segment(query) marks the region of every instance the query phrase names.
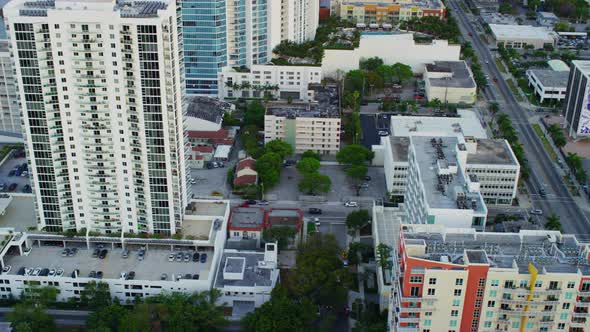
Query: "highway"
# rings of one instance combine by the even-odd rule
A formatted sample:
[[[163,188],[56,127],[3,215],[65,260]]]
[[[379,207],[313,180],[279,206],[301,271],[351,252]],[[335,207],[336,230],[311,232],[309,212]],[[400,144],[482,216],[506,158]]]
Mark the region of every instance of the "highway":
[[[524,148],[531,172],[529,178],[526,182],[535,208],[543,210],[545,216],[554,213],[560,217],[564,232],[576,234],[583,240],[590,240],[590,222],[587,212],[582,211],[572,197],[556,169],[557,165],[551,160],[529,122],[527,111],[519,105],[508,85],[502,78],[502,74],[496,66],[495,59],[488,47],[479,37],[479,33],[473,27],[467,16],[462,10],[455,0],[449,0],[448,2],[466,39],[471,41],[474,50],[478,56],[486,73],[492,78],[498,78],[497,83],[490,80],[489,85],[484,92],[488,99],[497,101],[500,107],[500,111],[508,115],[512,121],[514,127],[518,133],[520,141]],[[547,193],[547,198],[540,197],[539,191],[543,187]],[[471,34],[472,38],[467,35]]]

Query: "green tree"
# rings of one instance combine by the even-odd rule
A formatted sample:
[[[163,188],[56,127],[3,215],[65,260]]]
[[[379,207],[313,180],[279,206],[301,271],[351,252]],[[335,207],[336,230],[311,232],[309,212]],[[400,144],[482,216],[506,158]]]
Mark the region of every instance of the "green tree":
[[[387,330],[387,311],[380,313],[375,310],[368,309],[363,310],[359,318],[352,329],[352,332],[379,332]]]
[[[575,176],[577,180],[581,183],[585,183],[587,179],[587,174],[583,166],[583,162],[584,158],[575,153],[569,153],[568,151],[566,158],[566,162],[573,170]]]
[[[358,180],[363,180],[366,175],[368,171],[368,170],[367,166],[363,165],[352,165],[346,169],[346,174],[353,179]]]
[[[279,139],[275,139],[265,144],[265,152],[268,153],[275,153],[277,154],[283,159],[293,154],[293,147],[288,143],[284,141]]]
[[[348,214],[346,220],[346,225],[348,229],[350,234],[356,234],[356,232],[366,226],[370,222],[371,218],[368,210],[363,209],[361,210],[353,211]]]
[[[547,221],[545,224],[545,228],[549,230],[556,230],[561,231],[562,229],[562,227],[559,216],[555,215],[556,214],[551,214],[551,215],[547,217]]]
[[[20,303],[13,306],[13,311],[7,314],[7,320],[11,323],[11,327],[16,331],[52,332],[57,331],[53,317],[46,313],[45,307],[42,305],[36,304],[30,301],[26,301],[21,303]]]
[[[394,82],[401,84],[406,81],[412,78],[413,76],[412,68],[408,65],[400,63],[395,63],[395,64],[391,66],[392,72],[391,70],[392,77],[394,80]]]
[[[351,144],[343,147],[339,151],[336,156],[337,161],[341,164],[348,165],[355,165],[364,164],[372,159],[374,155],[373,152],[361,145],[355,144]]]
[[[283,160],[279,154],[271,152],[268,152],[261,156],[256,162],[256,169],[264,186],[264,189],[267,190],[272,187],[278,183],[280,179],[280,175],[282,167],[282,160]]]
[[[330,234],[316,233],[308,237],[307,241],[299,247],[296,262],[296,267],[291,279],[290,284],[295,295],[300,298],[309,298],[314,304],[321,305],[331,305],[336,307],[340,307],[346,303],[347,295],[347,286],[351,281],[349,273],[343,267],[342,262],[339,256],[340,252],[340,248],[334,236]]]
[[[376,71],[378,67],[384,64],[383,60],[381,58],[377,57],[370,57],[372,58],[363,59],[360,61],[359,68],[363,70],[370,71]]]
[[[506,1],[502,3],[501,3],[499,7],[499,12],[502,14],[512,14],[513,11],[513,7],[511,3]]]
[[[360,95],[361,97],[359,90],[353,90],[355,91],[344,92],[343,99],[343,106],[351,109],[354,111],[358,111],[360,108]]]
[[[245,331],[250,332],[274,332],[278,331],[293,332],[305,332],[315,330],[311,324],[317,318],[316,307],[309,300],[304,298],[300,303],[293,298],[283,286],[279,285],[272,290],[271,299],[253,312],[248,314],[242,321],[242,326]]]
[[[288,246],[290,241],[294,239],[297,234],[297,230],[295,228],[287,226],[275,226],[268,229],[263,229],[263,239],[267,242],[278,242],[279,249],[286,249]]]
[[[92,309],[105,307],[111,304],[111,297],[108,284],[103,282],[90,281],[85,285],[80,298],[81,302],[87,306]]]
[[[87,322],[87,329],[90,331],[118,331],[123,323],[127,321],[128,310],[122,306],[118,304],[114,304],[101,307],[97,308],[98,310],[93,311],[89,316]]]
[[[364,91],[365,81],[365,72],[362,70],[351,70],[346,74],[344,82],[344,91],[356,91],[360,92]]]
[[[244,116],[244,125],[254,125],[260,128],[264,127],[264,122],[265,108],[259,100],[255,100],[248,103]]]
[[[317,172],[308,173],[304,174],[303,179],[299,181],[298,187],[300,191],[304,192],[309,195],[316,195],[320,193],[326,193],[330,191],[332,184],[330,177],[326,175],[321,174]]]
[[[380,266],[384,269],[388,269],[391,268],[391,264],[389,260],[391,257],[391,252],[392,250],[388,245],[381,243],[377,246],[376,254],[377,252],[377,261],[379,265]]]
[[[304,158],[297,162],[296,167],[299,172],[305,175],[306,174],[316,173],[319,169],[320,167],[320,163],[318,159],[312,158]]]
[[[555,25],[554,30],[558,32],[567,32],[571,31],[572,28],[571,27],[567,22],[557,22]]]
[[[317,159],[319,162],[321,159],[320,155],[318,152],[310,150],[307,150],[302,154],[301,159],[310,158]]]
[[[537,9],[541,4],[541,0],[528,0],[527,2],[527,6],[535,11],[537,10]]]

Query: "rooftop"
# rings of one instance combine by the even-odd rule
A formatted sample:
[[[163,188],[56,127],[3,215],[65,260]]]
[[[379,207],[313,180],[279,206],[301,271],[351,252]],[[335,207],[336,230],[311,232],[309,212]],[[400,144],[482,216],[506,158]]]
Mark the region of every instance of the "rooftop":
[[[272,271],[275,269],[269,268],[261,268],[261,262],[264,267],[264,260],[265,256],[264,252],[241,252],[230,250],[226,250],[223,255],[220,261],[220,267],[225,267],[218,269],[214,287],[220,288],[227,286],[239,286],[243,287],[262,286],[271,287],[274,283],[273,279],[274,277]],[[243,269],[243,275],[240,279],[228,278],[224,277],[224,272],[235,273],[240,273]]]
[[[121,18],[143,18],[158,17],[158,11],[168,8],[168,2],[154,0],[140,1],[121,0],[117,1],[111,0],[92,0],[82,1],[60,0],[40,0],[38,1],[30,1],[14,2],[14,6],[19,9],[20,16],[47,16],[48,10],[82,10],[119,11]]]
[[[455,149],[459,142],[456,137],[412,137],[411,142],[416,158],[416,162],[419,168],[420,176],[424,189],[429,208],[438,209],[463,209],[472,210],[478,213],[485,213],[485,207],[483,199],[479,193],[471,193],[466,190],[466,180],[461,168],[459,167]]]
[[[329,85],[325,86],[313,84],[315,85],[310,85],[310,89],[314,91],[314,101],[310,103],[302,102],[295,102],[289,103],[284,101],[270,102],[266,104],[266,114],[290,118],[302,117],[325,118],[340,118],[340,110],[338,89],[337,85]]]
[[[552,60],[547,61],[547,63],[552,70],[557,71],[565,71],[569,73],[570,69],[568,65],[564,62],[561,60],[556,59],[552,59]]]
[[[422,9],[440,9],[445,8],[440,0],[415,0],[403,3],[391,1],[392,2],[374,1],[370,1],[346,0],[341,3],[345,6],[349,5],[358,6],[364,6],[368,5],[382,7],[400,7],[405,8],[418,7]]]
[[[300,212],[299,210],[289,209],[271,209],[269,213],[269,217],[292,217],[299,218],[300,216]]]
[[[399,162],[408,162],[408,151],[410,142],[408,137],[391,136],[391,135],[386,138],[389,139],[392,153],[394,161]]]
[[[559,19],[554,13],[550,12],[545,12],[539,11],[538,13],[537,11],[537,16],[538,16],[544,19],[550,19],[559,20]]]
[[[188,97],[187,116],[199,118],[205,120],[219,124],[222,124],[223,116],[226,111],[231,111],[233,107],[233,104],[226,102],[224,102],[214,98],[205,97],[201,96]]]
[[[119,279],[121,272],[135,271],[137,280],[160,280],[162,273],[168,274],[168,280],[172,280],[172,275],[198,274],[200,280],[207,279],[211,269],[212,253],[208,252],[207,263],[193,262],[186,263],[182,262],[168,262],[168,256],[171,250],[155,249],[151,245],[145,256],[144,260],[140,261],[137,257],[137,250],[132,250],[128,258],[121,258],[122,248],[111,250],[110,246],[105,246],[109,250],[105,259],[92,258],[93,250],[87,250],[85,244],[81,243],[77,254],[72,257],[61,257],[62,247],[46,246],[41,248],[34,246],[29,256],[4,255],[4,262],[12,267],[10,274],[17,274],[21,267],[33,268],[64,269],[64,277],[68,277],[77,268],[80,272],[79,277],[87,277],[91,271],[102,271],[106,279]]]
[[[553,31],[548,30],[544,27],[538,27],[527,25],[515,25],[493,24],[489,24],[490,27],[496,39],[532,39],[553,40],[555,35]]]
[[[437,61],[433,64],[426,64],[426,71],[429,73],[447,73],[449,76],[441,77],[428,77],[430,85],[438,87],[470,88],[475,88],[476,84],[468,67],[465,61]]]
[[[550,69],[530,69],[529,72],[537,78],[544,87],[565,88],[567,87],[568,80],[569,76],[569,72],[565,71],[557,71]]]
[[[582,71],[586,76],[590,75],[590,61],[580,60],[572,60],[572,65]]]
[[[476,112],[472,109],[462,109],[457,111],[459,117],[444,117],[422,116],[410,116],[400,115],[391,117],[391,133],[395,136],[403,136],[407,137],[412,136],[458,136],[462,135],[468,137],[483,138],[487,138],[487,134]]]
[[[265,214],[264,209],[257,207],[235,207],[232,211],[230,221],[230,229],[240,228],[255,229],[259,229],[263,227],[265,222]]]
[[[420,225],[403,225],[403,237],[406,244],[423,246],[425,250],[419,257],[436,261],[447,261],[454,264],[465,265],[467,259],[470,263],[489,264],[493,267],[502,268],[518,268],[521,273],[526,273],[530,262],[542,273],[550,272],[577,273],[578,269],[585,275],[590,274],[590,267],[584,250],[586,245],[578,242],[574,235],[567,235],[554,231],[523,230],[518,233],[505,233],[477,232],[471,229],[437,229],[433,227],[425,228]]]
[[[507,141],[503,139],[477,139],[476,141],[477,145],[475,153],[468,153],[467,158],[467,164],[482,164],[505,165],[518,165],[518,162],[513,155],[512,151]]]

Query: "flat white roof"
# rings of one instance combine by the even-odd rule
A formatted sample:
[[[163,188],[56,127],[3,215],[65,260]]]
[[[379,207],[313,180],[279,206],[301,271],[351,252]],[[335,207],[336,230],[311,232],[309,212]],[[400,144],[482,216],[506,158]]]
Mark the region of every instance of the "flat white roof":
[[[229,158],[229,155],[231,150],[231,146],[229,145],[218,145],[215,150],[214,158]]]
[[[583,74],[587,76],[590,75],[590,61],[580,60],[573,60],[572,63],[573,66],[578,68]]]
[[[391,128],[392,136],[401,136],[405,137],[416,136],[429,136],[440,137],[457,136],[461,135],[470,137],[481,138],[487,138],[487,134],[480,121],[475,111],[471,109],[457,110],[459,117],[437,117],[415,116],[391,116]]]
[[[534,39],[549,40],[554,38],[555,33],[543,27],[536,27],[528,25],[511,25],[489,24],[490,27],[496,39]]]
[[[550,68],[555,71],[565,71],[569,72],[570,70],[569,66],[564,62],[561,60],[560,60],[555,59],[547,61],[547,62]]]

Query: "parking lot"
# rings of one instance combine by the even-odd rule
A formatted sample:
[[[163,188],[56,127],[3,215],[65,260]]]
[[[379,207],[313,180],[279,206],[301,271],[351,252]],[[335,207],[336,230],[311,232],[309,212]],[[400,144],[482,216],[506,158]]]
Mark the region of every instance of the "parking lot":
[[[137,259],[137,251],[132,251],[127,259],[121,257],[122,249],[108,250],[107,258],[101,259],[92,257],[92,251],[84,248],[79,248],[77,253],[71,257],[62,257],[63,248],[59,247],[45,246],[41,247],[33,247],[31,253],[27,256],[5,256],[5,263],[11,266],[10,274],[17,274],[21,267],[32,268],[64,269],[64,277],[69,277],[74,270],[78,268],[80,277],[87,277],[93,271],[102,271],[105,278],[116,279],[120,278],[122,272],[134,271],[136,275],[135,279],[148,280],[160,280],[163,272],[167,274],[168,280],[172,280],[172,276],[191,274],[199,274],[199,279],[207,279],[211,268],[211,257],[208,257],[205,263],[189,261],[190,262],[168,262],[168,255],[172,252],[168,250],[150,249],[143,260]]]
[[[353,181],[347,177],[342,166],[338,165],[322,165],[319,170],[320,173],[329,176],[332,182],[331,190],[327,194],[327,201],[344,201],[357,196]],[[298,191],[298,184],[302,177],[294,166],[283,168],[280,183],[266,193],[270,199],[296,201],[302,193]],[[384,171],[382,167],[370,167],[367,175],[371,177],[371,181],[366,181],[368,188],[362,188],[360,192],[360,196],[367,196],[377,198],[382,198],[386,192]]]
[[[5,188],[8,188],[12,184],[16,184],[16,188],[11,192],[23,192],[23,190],[28,184],[30,187],[30,180],[29,176],[19,176],[13,175],[9,176],[10,172],[16,167],[28,162],[26,158],[11,158],[4,163],[0,168],[0,183],[5,184]],[[4,191],[9,191],[8,189]]]
[[[227,173],[230,168],[227,166],[223,168],[203,169],[191,169],[192,178],[193,178],[195,182],[192,186],[192,192],[195,197],[202,196],[211,196],[215,192],[221,193],[224,197],[228,197],[230,189],[227,183]]]

